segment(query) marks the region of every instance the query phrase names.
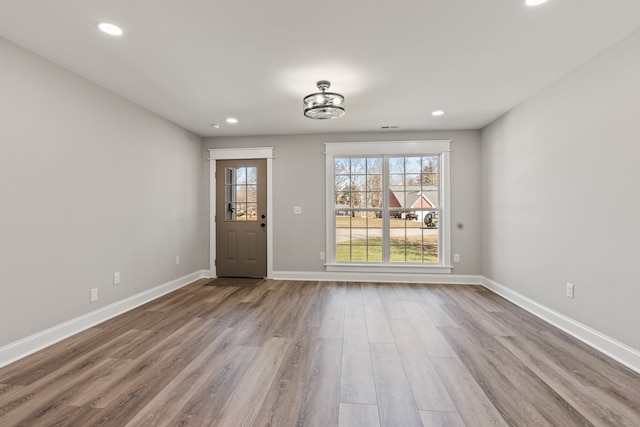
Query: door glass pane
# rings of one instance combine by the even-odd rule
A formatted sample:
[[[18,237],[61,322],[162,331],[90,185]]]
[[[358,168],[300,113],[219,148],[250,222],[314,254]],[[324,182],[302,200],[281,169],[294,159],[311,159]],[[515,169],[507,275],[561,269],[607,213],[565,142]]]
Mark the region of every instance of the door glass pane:
[[[238,167],[240,168],[235,168],[236,172],[236,184],[245,184],[246,182],[246,167]]]
[[[257,221],[257,167],[227,167],[225,170],[225,221]]]
[[[246,203],[237,203],[236,206],[237,208],[235,212],[236,216],[235,220],[238,221],[242,221],[246,220]]]
[[[257,168],[255,167],[248,167],[246,168],[247,184],[257,184]]]
[[[247,193],[246,198],[247,196],[247,202],[257,203],[257,186],[255,185],[248,185],[247,188]]]
[[[257,203],[247,203],[246,206],[246,220],[249,221],[256,221],[257,219]]]

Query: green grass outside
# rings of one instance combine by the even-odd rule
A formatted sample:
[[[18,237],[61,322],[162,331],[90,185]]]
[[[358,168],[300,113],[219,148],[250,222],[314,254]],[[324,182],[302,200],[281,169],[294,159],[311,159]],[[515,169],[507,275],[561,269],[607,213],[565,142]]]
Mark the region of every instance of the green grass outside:
[[[403,241],[392,240],[390,247],[390,256],[391,262],[422,262],[433,263],[438,262],[438,253],[437,240],[429,242],[425,245],[415,243],[413,244],[409,243],[405,245]],[[370,239],[368,246],[366,240],[361,239],[359,240],[353,240],[350,245],[336,245],[336,261],[341,262],[382,262],[382,239]]]

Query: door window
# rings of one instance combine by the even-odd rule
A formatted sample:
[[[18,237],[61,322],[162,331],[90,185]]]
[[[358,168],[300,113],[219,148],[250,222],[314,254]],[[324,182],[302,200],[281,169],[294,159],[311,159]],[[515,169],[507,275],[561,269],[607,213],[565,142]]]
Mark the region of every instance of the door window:
[[[225,177],[225,221],[257,221],[257,167],[225,167]]]

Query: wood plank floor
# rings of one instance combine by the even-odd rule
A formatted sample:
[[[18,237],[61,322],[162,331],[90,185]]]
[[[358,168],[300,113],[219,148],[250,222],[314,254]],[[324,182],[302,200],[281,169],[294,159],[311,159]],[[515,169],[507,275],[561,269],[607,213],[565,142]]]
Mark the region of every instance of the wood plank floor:
[[[59,343],[0,370],[0,426],[368,426],[640,426],[640,376],[481,287],[471,286],[326,282],[266,281],[253,288],[204,286],[204,279]]]

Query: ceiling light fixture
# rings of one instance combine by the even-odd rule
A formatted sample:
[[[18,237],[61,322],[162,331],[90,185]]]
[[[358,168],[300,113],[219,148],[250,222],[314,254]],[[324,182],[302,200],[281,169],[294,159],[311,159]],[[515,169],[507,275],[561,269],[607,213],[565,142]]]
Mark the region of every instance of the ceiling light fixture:
[[[220,124],[216,123],[212,123],[211,125],[210,123],[210,126],[216,129],[219,129],[220,128]]]
[[[226,119],[226,122],[230,124],[234,124],[238,123],[238,119],[230,117]]]
[[[431,112],[432,116],[436,116],[436,117],[444,115],[444,111],[440,110],[436,110],[436,111]]]
[[[113,24],[105,22],[99,22],[98,24],[97,22],[97,27],[103,32],[107,34],[115,36],[119,36],[123,34],[123,30],[119,27]]]
[[[340,94],[325,91],[330,88],[330,82],[325,80],[317,81],[317,88],[322,91],[320,92],[313,93],[303,98],[303,111],[305,116],[312,119],[333,119],[342,117],[345,113],[344,102],[344,97]]]
[[[525,4],[528,6],[536,6],[544,3],[548,0],[525,0]]]

